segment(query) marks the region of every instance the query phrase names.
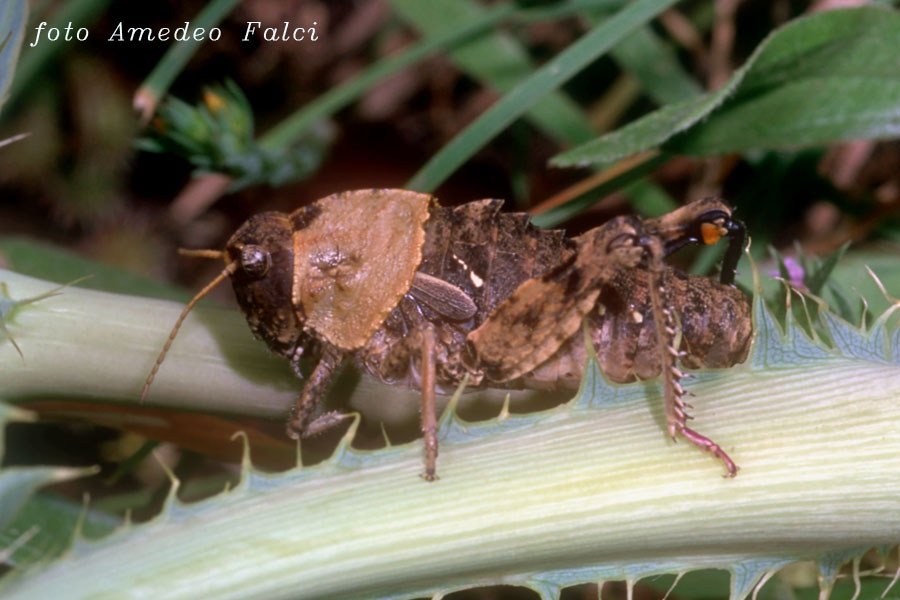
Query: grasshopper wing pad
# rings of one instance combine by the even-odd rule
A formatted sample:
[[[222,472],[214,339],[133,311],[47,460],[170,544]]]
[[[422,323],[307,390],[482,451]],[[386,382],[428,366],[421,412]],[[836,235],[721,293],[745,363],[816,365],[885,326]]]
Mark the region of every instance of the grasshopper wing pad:
[[[293,295],[294,305],[302,307],[308,327],[340,349],[351,350],[361,347],[382,324],[387,316],[409,290],[421,259],[424,240],[424,225],[429,216],[429,207],[434,201],[430,195],[394,189],[374,189],[345,192],[326,197],[292,215],[295,226]]]
[[[490,381],[500,382],[513,380],[534,369],[551,357],[581,326],[582,321],[595,306],[603,286],[618,269],[634,267],[641,261],[642,249],[629,245],[611,247],[610,242],[615,238],[632,235],[637,231],[631,219],[618,218],[575,239],[577,249],[575,254],[540,277],[526,281],[490,315],[483,324],[469,335],[469,357],[476,367],[481,368]]]
[[[557,281],[546,277],[530,280],[522,284],[513,295],[500,305],[487,321],[469,335],[470,347],[476,363],[482,369],[489,380],[497,382],[512,380],[535,368],[555,353],[562,344],[577,331],[583,318],[595,304],[599,291],[597,287],[576,295],[565,295],[567,283],[577,276],[573,269],[565,269],[569,272]]]

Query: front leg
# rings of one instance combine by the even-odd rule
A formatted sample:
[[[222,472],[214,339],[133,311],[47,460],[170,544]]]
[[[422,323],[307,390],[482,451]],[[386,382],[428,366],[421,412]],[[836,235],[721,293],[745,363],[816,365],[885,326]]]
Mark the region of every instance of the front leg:
[[[334,372],[340,365],[344,358],[344,353],[332,347],[325,347],[319,361],[304,386],[302,393],[292,408],[287,425],[287,435],[293,439],[310,436],[320,432],[340,422],[345,417],[339,413],[330,412],[312,421],[312,417],[318,405],[324,396],[329,381]]]

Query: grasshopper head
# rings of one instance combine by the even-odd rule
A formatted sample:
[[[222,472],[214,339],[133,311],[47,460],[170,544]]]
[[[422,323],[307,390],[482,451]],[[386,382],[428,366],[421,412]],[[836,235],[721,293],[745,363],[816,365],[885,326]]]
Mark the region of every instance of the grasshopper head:
[[[661,217],[644,221],[644,229],[647,234],[655,236],[662,242],[665,254],[669,255],[686,245],[695,244],[711,245],[723,238],[728,238],[729,245],[724,258],[721,276],[721,283],[732,284],[734,279],[736,266],[741,254],[746,238],[745,228],[742,222],[732,217],[732,209],[719,198],[704,198],[690,203]]]
[[[294,258],[292,240],[292,225],[287,214],[275,212],[265,212],[253,216],[240,227],[227,242],[224,253],[225,264],[233,269],[231,280],[238,303],[254,335],[266,343],[273,352],[285,356],[292,356],[303,335],[302,307],[293,305],[292,296]]]

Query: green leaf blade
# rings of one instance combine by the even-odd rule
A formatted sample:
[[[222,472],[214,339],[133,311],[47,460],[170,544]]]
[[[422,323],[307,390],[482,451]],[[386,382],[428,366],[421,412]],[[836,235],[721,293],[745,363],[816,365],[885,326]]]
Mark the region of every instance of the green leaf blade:
[[[738,152],[756,149],[802,147],[855,139],[888,139],[900,136],[900,79],[878,81],[861,77],[802,80],[772,89],[749,100],[725,104],[710,124],[688,132],[666,145],[668,151],[696,155],[705,155]]]
[[[856,8],[823,12],[788,23],[765,39],[744,66],[722,88],[691,101],[668,105],[618,130],[553,158],[552,164],[559,166],[606,164],[634,153],[658,146],[670,152],[697,155],[719,154],[766,148],[790,148],[823,144],[838,140],[894,138],[900,136],[900,67],[895,59],[900,53],[900,11],[878,6],[865,6]]]
[[[557,167],[585,167],[591,165],[606,165],[644,150],[661,145],[673,135],[689,128],[709,114],[724,99],[726,91],[705,95],[678,103],[665,106],[633,123],[602,136],[588,143],[553,157],[550,164]]]

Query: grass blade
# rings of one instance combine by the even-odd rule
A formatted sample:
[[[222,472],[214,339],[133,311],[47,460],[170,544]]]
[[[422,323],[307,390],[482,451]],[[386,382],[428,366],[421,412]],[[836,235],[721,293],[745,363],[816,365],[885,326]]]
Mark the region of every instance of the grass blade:
[[[487,86],[501,93],[507,93],[532,73],[534,68],[526,51],[515,38],[496,29],[492,34],[449,50],[450,58],[462,71]],[[449,3],[444,0],[392,0],[392,5],[402,18],[426,36],[433,37],[461,25],[482,20],[485,12],[484,8],[471,0],[459,0]],[[558,91],[550,94],[526,113],[526,118],[549,137],[565,144],[580,144],[591,138],[591,125],[579,107],[564,94]]]
[[[406,188],[426,192],[432,191],[454,171],[489,141],[514,121],[538,101],[563,84],[633,31],[673,4],[676,0],[637,0],[588,33],[555,58],[539,69],[530,77],[515,88],[450,142],[407,182]]]
[[[18,101],[22,93],[37,78],[46,71],[46,65],[55,59],[57,55],[70,46],[64,43],[53,43],[44,38],[42,43],[37,43],[33,48],[29,44],[18,65],[15,79],[9,91],[8,108],[12,109]],[[73,30],[90,25],[108,8],[111,0],[71,0],[62,4],[47,27],[63,27],[71,23]]]
[[[0,107],[4,102],[4,97],[12,82],[17,61],[23,40],[27,6],[25,0],[13,0],[0,9]]]

